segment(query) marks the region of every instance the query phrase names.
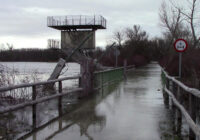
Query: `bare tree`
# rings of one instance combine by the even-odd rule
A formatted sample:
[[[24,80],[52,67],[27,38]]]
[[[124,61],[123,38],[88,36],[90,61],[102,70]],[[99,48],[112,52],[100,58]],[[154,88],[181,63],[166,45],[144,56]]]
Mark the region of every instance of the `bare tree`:
[[[134,25],[133,28],[127,28],[125,34],[126,32],[126,38],[127,36],[128,40],[133,41],[138,41],[147,40],[148,38],[148,36],[145,30],[144,32],[139,25]]]
[[[161,25],[166,28],[171,35],[173,39],[176,39],[180,37],[188,39],[190,41],[193,48],[197,48],[198,46],[199,40],[197,36],[198,28],[197,23],[199,22],[198,19],[198,10],[197,12],[198,2],[200,0],[185,0],[181,1],[181,4],[174,0],[170,0],[170,3],[167,5],[164,0],[161,6],[159,15],[160,17]]]
[[[198,27],[197,24],[199,17],[198,12],[200,12],[196,10],[199,9],[196,7],[200,6],[197,4],[199,4],[199,0],[186,0],[187,6],[185,9],[184,6],[178,6],[173,3],[173,1],[171,2],[174,7],[180,11],[180,12],[184,17],[185,21],[189,24],[192,35],[192,46],[195,48],[199,47],[197,46],[199,42],[199,40],[197,36]]]
[[[115,40],[120,47],[122,46],[122,43],[124,39],[124,32],[122,31],[115,31],[113,36],[114,42]]]
[[[166,36],[168,32],[171,36],[171,41],[169,42],[173,41],[173,40],[178,38],[179,36],[178,28],[180,27],[181,21],[181,14],[180,10],[174,9],[172,7],[168,7],[166,3],[165,2],[164,0],[161,5],[160,11],[159,14],[160,19],[161,23],[161,27],[162,25],[165,29],[166,27],[167,33],[165,33]]]
[[[8,50],[12,51],[14,48],[13,44],[6,43],[8,44],[6,44],[8,48]]]

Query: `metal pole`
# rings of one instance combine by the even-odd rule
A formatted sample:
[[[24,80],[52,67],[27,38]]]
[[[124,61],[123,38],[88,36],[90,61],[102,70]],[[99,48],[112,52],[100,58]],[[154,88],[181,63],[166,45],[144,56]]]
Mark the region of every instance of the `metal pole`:
[[[181,78],[182,68],[182,53],[180,51],[179,56],[179,78]]]
[[[118,65],[118,57],[117,52],[117,48],[115,48],[115,55],[116,59],[114,60],[116,60],[115,67],[119,66]]]
[[[124,63],[124,78],[126,81],[127,77],[126,74],[127,64],[127,60],[125,59],[123,63]]]

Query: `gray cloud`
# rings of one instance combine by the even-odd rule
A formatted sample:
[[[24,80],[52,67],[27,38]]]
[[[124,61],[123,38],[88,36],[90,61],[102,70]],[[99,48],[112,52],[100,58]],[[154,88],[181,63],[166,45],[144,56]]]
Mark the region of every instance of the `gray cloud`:
[[[108,24],[108,28],[106,31],[97,33],[97,43],[104,44],[101,42],[106,42],[105,37],[101,36],[111,36],[112,32],[117,29],[129,26],[133,26],[135,24],[140,24],[143,28],[149,32],[151,36],[160,35],[158,24],[158,11],[160,4],[160,0],[125,0],[127,1],[119,0],[72,0],[23,0],[1,0],[0,11],[0,20],[1,18],[0,27],[0,44],[1,42],[1,38],[12,36],[33,38],[33,37],[42,38],[47,39],[45,38],[56,36],[54,37],[58,37],[58,31],[51,29],[46,26],[46,17],[53,15],[78,15],[80,14],[85,15],[89,15],[100,14],[107,18]]]

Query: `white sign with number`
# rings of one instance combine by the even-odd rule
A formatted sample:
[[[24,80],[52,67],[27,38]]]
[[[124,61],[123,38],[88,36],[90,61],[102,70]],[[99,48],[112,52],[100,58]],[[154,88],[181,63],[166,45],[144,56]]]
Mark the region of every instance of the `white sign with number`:
[[[187,48],[188,44],[187,43],[184,39],[177,39],[174,44],[174,47],[177,52],[184,52]]]

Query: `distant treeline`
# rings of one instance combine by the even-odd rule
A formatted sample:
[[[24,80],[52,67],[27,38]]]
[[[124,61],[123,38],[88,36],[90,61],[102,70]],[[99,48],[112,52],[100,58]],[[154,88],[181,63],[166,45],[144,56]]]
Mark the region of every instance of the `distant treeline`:
[[[36,62],[53,62],[58,61],[59,58],[65,58],[65,56],[60,50],[56,49],[14,49],[12,50],[1,50],[0,53],[0,61],[19,61]]]
[[[162,58],[163,56],[163,52],[165,52],[165,48],[164,40],[159,38],[149,39],[147,32],[140,27],[142,26],[136,25],[135,25],[131,28],[126,28],[122,30],[117,30],[113,35],[113,41],[111,45],[107,45],[105,49],[100,48],[96,48],[96,49],[93,54],[92,57],[99,61],[100,63],[106,66],[115,66],[116,64],[116,52],[118,51],[117,66],[123,66],[124,59],[125,60],[127,60],[127,64],[130,65],[140,66],[148,63],[151,61],[156,61]],[[114,41],[115,44],[113,44]]]

